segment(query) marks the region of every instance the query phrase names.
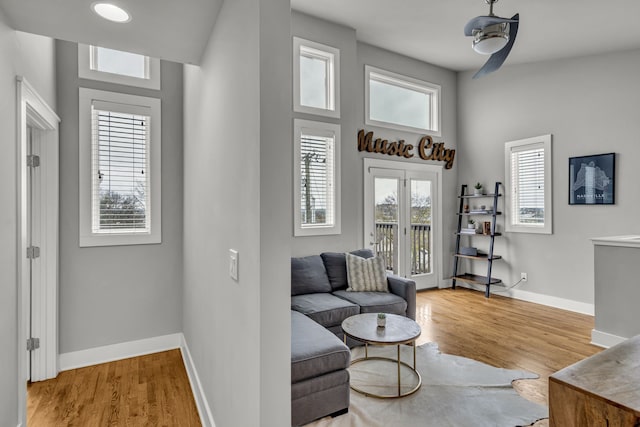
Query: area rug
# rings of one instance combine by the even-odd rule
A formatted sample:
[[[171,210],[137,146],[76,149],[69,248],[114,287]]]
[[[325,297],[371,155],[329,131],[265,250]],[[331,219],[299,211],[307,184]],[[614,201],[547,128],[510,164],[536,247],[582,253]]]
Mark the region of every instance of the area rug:
[[[536,374],[524,371],[501,369],[470,359],[441,353],[435,343],[428,343],[416,348],[417,368],[422,377],[422,387],[415,393],[409,396],[395,399],[377,399],[351,390],[351,401],[348,413],[334,418],[327,417],[307,425],[307,427],[449,427],[501,427],[528,426],[548,416],[548,408],[522,398],[511,386],[513,380],[539,378]],[[390,394],[389,390],[397,389],[397,370],[393,363],[384,361],[371,361],[353,365],[350,370],[352,384],[378,394]],[[412,389],[417,380],[414,374],[403,366],[400,373],[404,391]],[[369,356],[396,357],[396,347],[369,347]],[[413,365],[412,347],[403,346],[401,354],[404,362]],[[352,350],[352,359],[363,357],[364,350],[361,346]]]

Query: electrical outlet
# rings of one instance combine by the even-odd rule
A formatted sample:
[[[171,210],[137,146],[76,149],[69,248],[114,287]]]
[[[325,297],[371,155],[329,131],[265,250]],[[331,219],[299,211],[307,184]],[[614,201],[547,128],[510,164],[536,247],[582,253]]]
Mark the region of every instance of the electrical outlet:
[[[232,279],[238,281],[238,251],[230,248],[229,253],[229,274]]]
[[[521,281],[526,282],[528,280],[528,276],[526,272],[521,272]]]

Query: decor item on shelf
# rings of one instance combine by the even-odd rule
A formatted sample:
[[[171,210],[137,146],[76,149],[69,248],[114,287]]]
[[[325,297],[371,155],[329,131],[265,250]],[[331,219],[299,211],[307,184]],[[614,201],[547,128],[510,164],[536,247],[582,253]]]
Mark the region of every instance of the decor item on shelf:
[[[459,251],[460,256],[461,255],[472,256],[476,256],[478,255],[478,251],[477,248],[473,247],[461,247]]]
[[[499,0],[485,0],[490,8],[488,16],[479,16],[470,20],[464,27],[464,34],[469,37],[473,37],[472,47],[477,53],[491,56],[484,65],[473,77],[474,79],[495,71],[500,68],[505,61],[513,46],[518,31],[519,21],[519,14],[517,13],[511,18],[504,18],[494,15],[493,10],[493,5]]]
[[[569,158],[569,205],[582,205],[615,204],[615,153],[604,154]]]
[[[384,328],[386,325],[386,314],[384,313],[378,313],[377,318],[377,326],[380,328]]]
[[[469,205],[467,203],[466,205],[465,203],[463,212],[465,213],[469,213],[470,211]]]
[[[487,221],[483,222],[483,234],[486,235],[490,235],[491,233],[491,223],[490,221]]]
[[[481,182],[477,182],[474,187],[474,195],[482,195],[482,184],[479,183]]]
[[[475,224],[475,220],[471,219],[470,218],[467,225],[468,229],[474,229],[476,228]]]

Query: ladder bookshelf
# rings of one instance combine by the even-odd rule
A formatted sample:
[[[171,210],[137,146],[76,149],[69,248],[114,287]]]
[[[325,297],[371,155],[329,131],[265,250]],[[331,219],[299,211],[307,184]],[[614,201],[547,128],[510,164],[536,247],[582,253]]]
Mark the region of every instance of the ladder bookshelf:
[[[501,183],[496,181],[493,193],[479,195],[467,194],[467,185],[462,185],[459,197],[459,205],[455,247],[453,272],[452,281],[452,288],[456,289],[456,282],[459,281],[472,284],[485,286],[485,297],[490,298],[490,285],[497,285],[502,283],[501,279],[492,276],[492,269],[493,261],[503,258],[499,255],[494,254],[494,244],[495,238],[502,235],[496,232],[496,217],[503,214],[498,209],[498,199],[501,197],[500,190]],[[469,239],[469,243],[474,238],[483,238],[489,240],[489,248],[487,253],[476,253],[465,251],[461,251],[461,240],[464,235]],[[487,275],[483,276],[469,273],[459,273],[459,262],[463,259],[485,262],[487,263]],[[467,218],[466,222],[473,217],[481,217],[489,220],[490,226],[488,230],[485,230],[481,233],[466,231],[463,227],[463,218]],[[492,203],[490,210],[486,205],[484,209],[473,208],[465,209],[470,201],[476,201],[479,199],[491,199]]]

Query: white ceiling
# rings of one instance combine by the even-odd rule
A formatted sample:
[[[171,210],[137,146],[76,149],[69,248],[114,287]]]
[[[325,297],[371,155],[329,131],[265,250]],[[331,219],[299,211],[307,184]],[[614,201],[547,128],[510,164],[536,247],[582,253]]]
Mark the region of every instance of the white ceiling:
[[[132,14],[132,22],[125,24],[108,22],[94,14],[91,9],[92,0],[0,0],[0,7],[8,19],[11,26],[18,30],[70,41],[92,44],[139,53],[163,59],[186,63],[199,63],[223,0],[112,0],[111,3],[121,6]]]
[[[488,14],[488,4],[481,0],[290,0],[293,9],[339,23],[355,29],[358,40],[454,70],[478,69],[488,58],[472,52],[471,39],[464,36],[463,27],[472,17]],[[503,17],[510,17],[520,12],[520,24],[516,42],[506,64],[534,62],[565,57],[580,56],[612,51],[640,48],[640,0],[500,0],[494,7],[494,14]]]
[[[223,0],[112,0],[132,13],[134,19],[128,24],[116,24],[99,19],[90,9],[91,0],[0,0],[0,7],[13,27],[19,30],[71,41],[95,44],[185,63],[199,63]],[[477,69],[487,58],[476,54],[470,48],[470,39],[463,36],[463,26],[471,18],[488,13],[488,7],[484,0],[291,0],[291,8],[354,28],[359,40],[431,63],[455,70]],[[520,30],[507,64],[534,62],[563,57],[579,56],[612,51],[640,48],[640,0],[501,0],[494,6],[497,16],[509,17],[520,12]]]

